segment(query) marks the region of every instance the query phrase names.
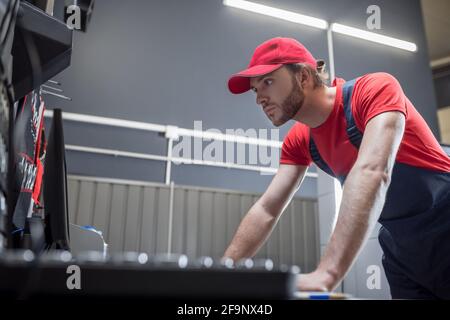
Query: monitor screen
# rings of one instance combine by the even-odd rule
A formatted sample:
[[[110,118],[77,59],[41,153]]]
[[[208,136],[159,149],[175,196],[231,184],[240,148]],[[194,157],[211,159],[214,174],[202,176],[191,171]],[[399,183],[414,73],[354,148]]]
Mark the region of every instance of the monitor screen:
[[[53,117],[51,129],[47,143],[47,149],[43,181],[44,208],[46,225],[45,232],[47,245],[49,249],[53,249],[70,250],[69,239],[67,191],[67,176],[62,118],[62,113],[60,109],[55,109],[53,113]]]

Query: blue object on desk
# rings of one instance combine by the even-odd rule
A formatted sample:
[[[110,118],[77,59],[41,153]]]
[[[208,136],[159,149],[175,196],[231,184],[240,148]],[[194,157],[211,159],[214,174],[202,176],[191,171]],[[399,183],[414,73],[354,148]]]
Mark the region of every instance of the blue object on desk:
[[[340,293],[336,292],[295,292],[294,296],[297,298],[301,299],[314,300],[340,300],[347,299],[351,297],[349,294]]]

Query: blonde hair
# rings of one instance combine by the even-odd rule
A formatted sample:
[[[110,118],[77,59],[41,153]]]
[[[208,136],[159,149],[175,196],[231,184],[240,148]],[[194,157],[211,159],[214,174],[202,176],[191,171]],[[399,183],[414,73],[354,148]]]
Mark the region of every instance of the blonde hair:
[[[323,86],[327,84],[329,78],[329,74],[326,70],[326,65],[325,61],[320,59],[321,60],[317,60],[317,67],[314,69],[311,65],[303,63],[286,64],[285,66],[293,73],[295,74],[302,71],[304,69],[305,69],[313,76],[314,84],[314,88]]]

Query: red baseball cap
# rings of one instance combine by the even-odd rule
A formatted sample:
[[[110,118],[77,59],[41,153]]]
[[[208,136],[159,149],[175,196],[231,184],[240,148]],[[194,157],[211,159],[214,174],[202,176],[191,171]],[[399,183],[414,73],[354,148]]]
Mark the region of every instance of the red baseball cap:
[[[298,63],[305,63],[309,64],[315,68],[317,67],[316,59],[312,55],[301,43],[294,39],[288,38],[277,37],[268,40],[259,45],[255,50],[247,69],[244,70],[231,76],[228,82],[229,90],[234,94],[239,94],[250,90],[250,78],[264,75],[272,72],[278,69],[285,64]]]

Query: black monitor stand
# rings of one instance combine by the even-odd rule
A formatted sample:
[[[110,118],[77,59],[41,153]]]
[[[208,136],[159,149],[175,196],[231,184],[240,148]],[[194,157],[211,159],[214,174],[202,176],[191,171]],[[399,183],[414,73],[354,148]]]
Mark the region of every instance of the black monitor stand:
[[[65,157],[65,150],[62,117],[62,113],[60,109],[55,109],[53,112],[52,126],[47,143],[47,149],[43,181],[45,220],[45,228],[46,242],[49,248],[53,249],[70,250],[69,242],[69,224],[67,194],[67,173]]]

